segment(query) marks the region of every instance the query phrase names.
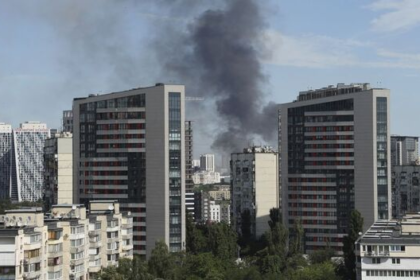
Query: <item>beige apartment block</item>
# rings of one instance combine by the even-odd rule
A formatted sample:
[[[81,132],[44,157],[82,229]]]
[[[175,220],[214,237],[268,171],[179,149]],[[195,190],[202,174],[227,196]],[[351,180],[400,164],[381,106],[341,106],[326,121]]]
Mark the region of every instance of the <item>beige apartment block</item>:
[[[110,265],[117,265],[118,258],[132,258],[133,250],[132,229],[133,225],[131,213],[120,213],[118,202],[113,201],[92,201],[90,205],[91,209],[89,214],[84,205],[73,205],[69,204],[53,205],[50,213],[43,213],[41,208],[32,208],[7,211],[5,216],[0,221],[0,279],[51,279],[58,280],[71,279],[78,280],[95,279],[101,269]]]
[[[235,225],[238,232],[240,232],[241,226],[241,214],[248,210],[251,215],[251,232],[258,238],[264,234],[269,228],[268,222],[269,220],[270,209],[279,207],[279,197],[278,154],[269,147],[253,147],[248,149],[244,149],[243,153],[233,153],[231,156],[231,179],[232,192],[231,201],[232,221]]]
[[[374,280],[383,279],[418,279],[420,276],[420,245],[419,241],[420,229],[420,214],[416,213],[406,215],[399,220],[393,220],[387,221],[383,220],[379,220],[372,225],[365,234],[364,234],[356,241],[357,269],[357,280],[370,279]]]

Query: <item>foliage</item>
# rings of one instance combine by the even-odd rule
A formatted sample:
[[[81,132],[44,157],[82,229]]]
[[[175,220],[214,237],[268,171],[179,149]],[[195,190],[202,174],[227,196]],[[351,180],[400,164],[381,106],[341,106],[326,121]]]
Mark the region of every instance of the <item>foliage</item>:
[[[313,265],[305,267],[299,270],[297,270],[291,278],[293,280],[339,280],[338,276],[336,276],[335,271],[334,265],[330,262],[324,262],[322,263]]]
[[[201,252],[204,252],[207,246],[206,241],[207,243],[207,241],[202,230],[193,223],[192,217],[188,214],[186,221],[186,252],[188,253],[197,254]]]
[[[279,208],[271,208],[270,211],[269,215],[270,217],[270,221],[268,222],[271,229],[273,229],[277,223],[281,223],[281,213]]]
[[[242,237],[245,242],[250,241],[252,232],[251,231],[251,214],[249,210],[247,209],[245,209],[241,214],[241,235]]]
[[[235,231],[231,227],[225,223],[216,223],[208,226],[208,246],[209,250],[213,253],[215,257],[219,258],[223,261],[227,261],[228,262],[234,259],[237,255],[238,248],[237,241],[237,235]]]
[[[359,232],[362,232],[363,228],[363,224],[364,220],[359,211],[355,209],[351,212],[349,224],[348,235],[343,238],[344,267],[337,269],[343,273],[344,273],[343,278],[355,280],[356,278],[356,257],[354,252],[355,248],[355,243],[359,236]]]
[[[320,264],[322,263],[331,261],[331,258],[335,255],[333,250],[331,248],[327,248],[323,250],[318,250],[313,252],[309,254],[309,260],[311,264]]]
[[[5,200],[0,200],[0,214],[5,214],[6,209],[7,210],[18,209],[24,207],[43,207],[43,203],[42,200],[35,202],[26,201],[15,203],[8,199],[3,199]]]
[[[174,256],[168,251],[168,247],[164,241],[157,241],[154,248],[151,253],[151,256],[148,263],[149,272],[153,275],[158,278],[169,279],[173,279],[175,271],[176,266]]]

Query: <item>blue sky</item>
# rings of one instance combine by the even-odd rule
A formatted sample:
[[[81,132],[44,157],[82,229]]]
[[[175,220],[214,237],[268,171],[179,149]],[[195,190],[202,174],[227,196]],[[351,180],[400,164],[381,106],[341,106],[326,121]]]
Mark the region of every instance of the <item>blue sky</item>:
[[[70,108],[74,97],[86,96],[91,93],[104,93],[153,84],[158,81],[169,82],[170,78],[160,76],[154,65],[160,61],[151,54],[151,41],[156,39],[153,26],[175,25],[182,29],[201,7],[194,7],[189,11],[165,9],[161,7],[152,7],[141,1],[122,1],[123,5],[115,5],[113,1],[53,1],[49,0],[31,1],[0,1],[0,121],[16,125],[26,120],[38,120],[46,122],[51,127],[59,127],[62,110]],[[416,113],[420,98],[418,87],[420,76],[420,0],[377,0],[371,1],[351,0],[263,0],[268,4],[263,7],[268,24],[263,32],[265,51],[260,54],[264,72],[269,78],[265,89],[271,94],[267,99],[280,103],[292,101],[300,91],[343,82],[370,82],[372,86],[390,88],[392,96],[392,133],[399,134],[420,135],[420,127],[414,124],[412,117]],[[196,146],[199,153],[207,152],[208,143],[203,142]],[[197,126],[209,125],[197,119]],[[198,0],[195,3],[206,3],[206,1]]]

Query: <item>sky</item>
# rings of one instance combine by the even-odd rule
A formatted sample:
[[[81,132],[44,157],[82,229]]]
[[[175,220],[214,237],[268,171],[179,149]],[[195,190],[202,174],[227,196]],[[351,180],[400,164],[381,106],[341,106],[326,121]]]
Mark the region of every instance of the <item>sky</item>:
[[[188,8],[167,7],[164,0],[150,1],[123,0],[119,1],[46,0],[32,1],[0,1],[0,121],[17,126],[26,120],[38,120],[47,123],[50,128],[60,128],[62,111],[71,108],[73,98],[86,96],[92,93],[105,93],[152,85],[157,82],[172,83],[184,83],[167,74],[164,67],[156,67],[162,62],[154,50],[155,42],[168,35],[161,31],[170,27],[179,31],[188,30],[189,23],[208,7],[208,1],[192,0]],[[264,48],[259,51],[262,70],[266,77],[263,88],[266,93],[265,100],[280,103],[292,102],[300,91],[343,83],[369,82],[374,87],[383,87],[391,89],[391,132],[395,134],[420,136],[420,128],[413,119],[420,103],[419,87],[420,73],[420,0],[316,0],[260,0],[266,23],[261,33]],[[205,99],[201,104],[194,102],[187,103],[187,117],[195,122],[196,130],[194,147],[196,157],[202,153],[212,152],[209,140],[218,124],[217,114],[213,111],[214,119],[195,114],[193,109],[212,102]],[[218,0],[211,5],[217,6],[224,1]],[[196,96],[195,92],[189,92],[187,87],[187,95]],[[210,103],[208,111],[214,109]]]

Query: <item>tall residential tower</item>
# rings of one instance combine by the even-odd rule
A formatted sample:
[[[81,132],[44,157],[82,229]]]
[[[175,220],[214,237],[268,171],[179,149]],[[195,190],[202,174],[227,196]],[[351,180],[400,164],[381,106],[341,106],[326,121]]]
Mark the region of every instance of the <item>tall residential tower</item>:
[[[354,209],[359,210],[364,218],[364,229],[366,229],[379,219],[387,219],[391,217],[390,167],[389,90],[371,88],[369,84],[338,84],[337,87],[331,86],[317,90],[301,92],[297,100],[280,106],[279,146],[281,161],[281,177],[283,220],[290,229],[296,220],[300,219],[305,232],[305,252],[311,251],[330,246],[340,253],[343,236],[347,234],[350,212]]]
[[[74,196],[77,201],[86,205],[91,200],[112,199],[120,201],[122,211],[131,211],[134,221],[133,237],[134,253],[149,256],[157,240],[163,240],[168,244],[170,251],[175,252],[183,250],[185,246],[185,181],[184,86],[158,84],[154,87],[142,88],[102,95],[91,95],[86,98],[75,98],[73,105]]]

